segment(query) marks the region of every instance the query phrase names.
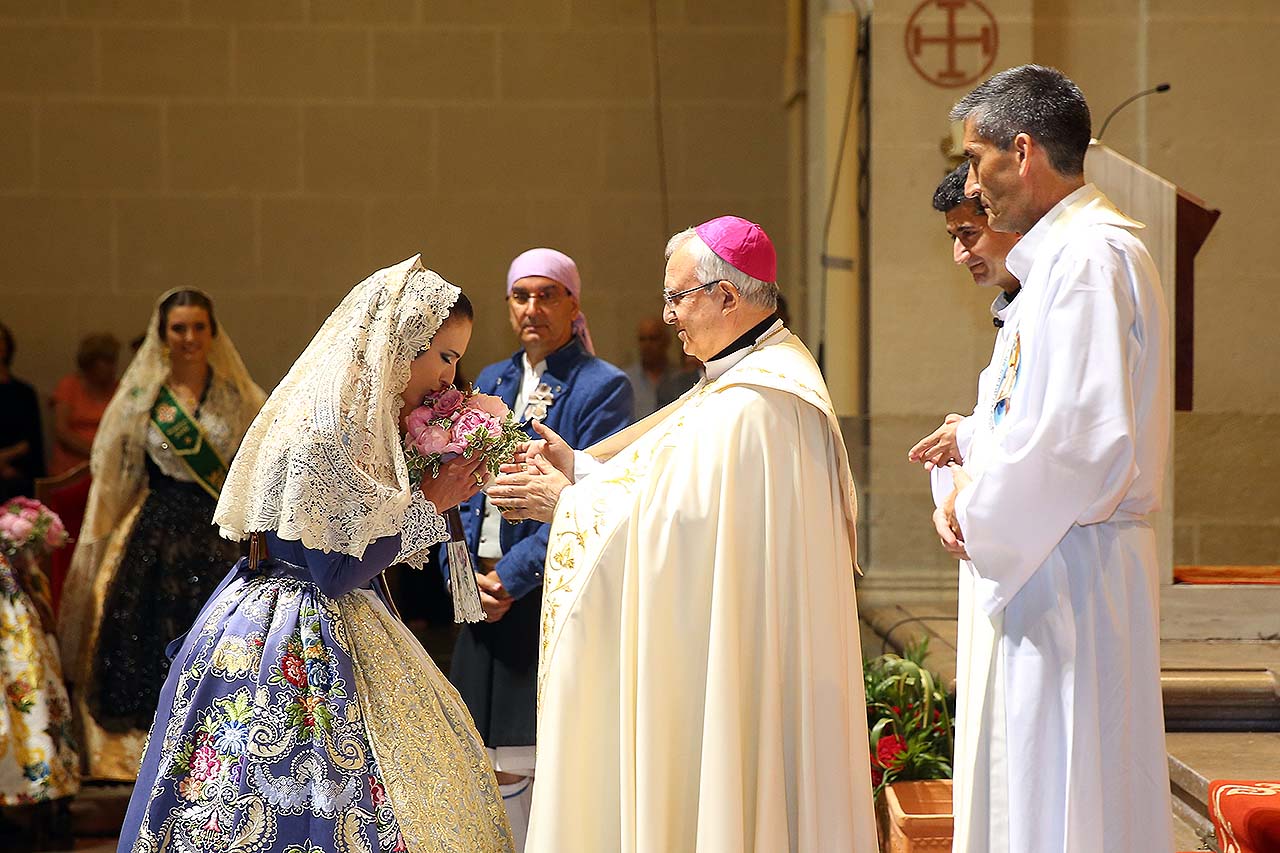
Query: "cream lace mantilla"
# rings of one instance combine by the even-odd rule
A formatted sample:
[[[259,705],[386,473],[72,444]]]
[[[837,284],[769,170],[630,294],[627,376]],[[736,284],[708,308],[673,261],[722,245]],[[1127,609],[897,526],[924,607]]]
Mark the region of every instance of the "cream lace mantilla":
[[[127,367],[103,416],[93,442],[90,463],[93,480],[59,615],[59,636],[74,679],[88,621],[89,593],[100,566],[107,540],[141,499],[146,483],[146,462],[151,412],[160,389],[170,376],[169,352],[159,333],[160,306],[176,291],[197,289],[181,286],[159,296],[149,319],[145,340]],[[252,380],[223,322],[210,345],[208,360],[211,371],[206,407],[217,413],[217,449],[228,459],[266,398],[261,388]],[[172,476],[178,469],[176,464],[164,472]]]
[[[308,547],[360,557],[371,540],[401,532],[403,549],[397,560],[421,567],[428,547],[447,538],[443,518],[410,482],[401,442],[399,414],[413,359],[426,349],[461,291],[421,264],[420,255],[375,273],[355,287],[331,315],[273,393],[249,429],[227,477],[214,518],[226,538],[243,539],[252,531],[276,531],[281,538],[299,540]]]

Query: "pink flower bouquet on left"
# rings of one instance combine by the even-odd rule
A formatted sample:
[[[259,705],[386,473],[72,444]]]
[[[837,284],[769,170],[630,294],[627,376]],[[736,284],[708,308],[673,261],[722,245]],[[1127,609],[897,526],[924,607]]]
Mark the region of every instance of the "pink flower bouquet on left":
[[[472,391],[466,393],[450,386],[428,396],[420,407],[413,410],[408,417],[405,451],[411,482],[419,485],[425,478],[438,475],[441,464],[460,456],[471,461],[479,456],[488,472],[496,477],[502,464],[513,459],[518,446],[529,438],[501,398]],[[449,563],[449,585],[454,604],[455,622],[479,622],[485,618],[474,576],[474,567],[465,540],[459,511],[455,506],[444,513],[449,532],[447,551]]]
[[[58,515],[38,501],[25,497],[15,497],[0,507],[0,551],[12,556],[24,551],[37,558],[67,544],[69,540],[69,535]]]

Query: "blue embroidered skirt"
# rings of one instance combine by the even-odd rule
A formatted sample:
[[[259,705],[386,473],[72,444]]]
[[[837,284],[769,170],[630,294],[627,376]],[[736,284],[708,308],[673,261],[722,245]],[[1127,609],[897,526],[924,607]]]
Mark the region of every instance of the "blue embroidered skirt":
[[[199,853],[233,850],[260,853],[341,853],[360,851],[510,851],[511,837],[494,777],[464,705],[412,636],[370,590],[358,590],[335,599],[324,596],[302,568],[275,560],[250,573],[242,562],[202,611],[174,661],[163,690],[120,841],[119,851]]]

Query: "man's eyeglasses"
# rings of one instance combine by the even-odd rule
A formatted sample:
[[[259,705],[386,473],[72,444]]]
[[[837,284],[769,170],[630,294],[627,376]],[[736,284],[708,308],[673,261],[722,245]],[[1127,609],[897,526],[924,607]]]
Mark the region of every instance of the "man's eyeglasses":
[[[719,284],[721,280],[717,280],[698,285],[698,286],[674,293],[669,293],[664,291],[662,295],[665,306],[674,308],[681,298],[697,291],[707,289]]]
[[[547,287],[534,291],[528,291],[521,289],[513,289],[509,295],[509,299],[520,305],[525,305],[535,298],[543,306],[552,306],[567,294],[562,288],[554,287]]]

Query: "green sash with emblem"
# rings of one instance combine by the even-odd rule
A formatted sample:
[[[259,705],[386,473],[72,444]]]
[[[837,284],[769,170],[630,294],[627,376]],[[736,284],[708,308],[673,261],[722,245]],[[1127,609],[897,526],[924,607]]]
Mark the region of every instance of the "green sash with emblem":
[[[197,422],[186,410],[167,386],[162,386],[151,412],[151,420],[168,441],[171,449],[183,462],[201,487],[217,501],[228,470],[226,465],[209,442]]]

